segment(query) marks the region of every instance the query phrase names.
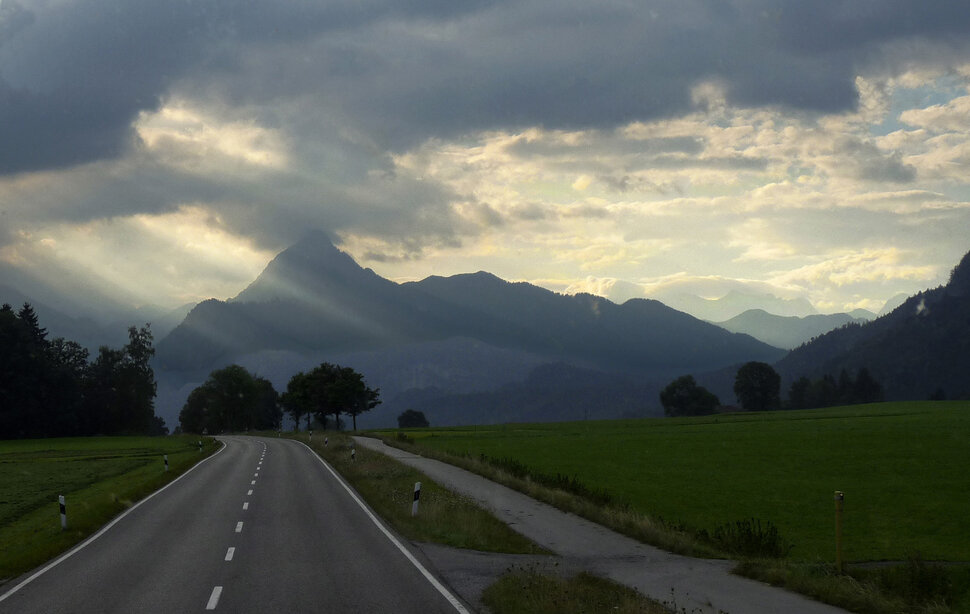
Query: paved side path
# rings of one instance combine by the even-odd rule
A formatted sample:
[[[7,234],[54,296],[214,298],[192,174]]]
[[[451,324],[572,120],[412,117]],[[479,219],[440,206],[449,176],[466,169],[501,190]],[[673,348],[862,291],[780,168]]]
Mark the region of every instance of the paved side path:
[[[566,559],[569,568],[581,568],[629,586],[658,601],[674,602],[678,611],[718,614],[838,614],[847,611],[810,600],[800,595],[730,574],[733,562],[699,559],[675,555],[641,543],[572,514],[561,511],[516,491],[454,466],[387,446],[380,440],[354,436],[358,445],[384,453],[420,470],[442,485],[476,500],[515,530]]]

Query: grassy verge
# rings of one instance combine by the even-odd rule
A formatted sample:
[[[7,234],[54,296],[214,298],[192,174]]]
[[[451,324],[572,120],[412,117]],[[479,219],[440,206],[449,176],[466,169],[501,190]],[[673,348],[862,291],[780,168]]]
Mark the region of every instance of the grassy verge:
[[[545,485],[550,481],[563,481],[528,472],[524,473],[510,469],[510,462],[490,462],[489,457],[460,455],[418,445],[407,435],[390,437],[385,433],[376,433],[387,444],[430,458],[436,459],[462,468],[514,489],[565,511],[571,512],[641,541],[675,553],[698,557],[723,558],[727,556],[724,552],[698,538],[693,531],[652,518],[634,510],[622,502],[608,500],[601,495],[592,497],[584,496],[583,491],[591,492],[589,488],[579,487],[580,493],[570,492],[562,488]]]
[[[970,401],[888,403],[816,410],[757,413],[751,412],[695,418],[497,425],[429,429],[408,433],[421,448],[441,451],[524,467],[534,479],[545,476],[584,485],[644,515],[712,533],[720,525],[754,517],[771,522],[792,546],[791,558],[803,561],[827,560],[834,555],[834,490],[845,491],[845,557],[847,561],[905,560],[910,553],[919,552],[928,560],[970,561],[970,508],[965,467],[970,454]]]
[[[848,574],[837,574],[831,564],[819,562],[834,551],[832,490],[847,490],[846,528],[848,561],[906,560],[910,552],[922,551],[935,560],[970,561],[970,525],[966,524],[967,503],[963,461],[970,452],[970,403],[891,403],[848,408],[684,419],[470,427],[378,433],[389,444],[460,466],[640,540],[673,552],[697,556],[730,556],[743,560],[735,572],[771,583],[853,611],[871,614],[970,612],[970,566],[930,564],[915,556],[902,565],[850,566]],[[781,519],[778,525],[755,518]]]
[[[671,610],[667,606],[651,600],[631,588],[585,573],[581,573],[571,578],[562,578],[544,575],[533,569],[512,569],[484,591],[482,601],[494,614],[551,614],[593,612],[615,612],[619,614],[669,614]]]
[[[445,489],[417,470],[396,461],[388,456],[359,447],[356,450],[356,460],[351,460],[352,439],[339,433],[328,433],[330,444],[324,447],[321,434],[313,440],[311,447],[338,471],[347,480],[375,511],[405,537],[411,540],[438,543],[453,547],[491,552],[541,554],[549,553],[507,526],[470,499]],[[418,516],[411,516],[414,482],[421,482],[422,486]],[[308,437],[304,432],[289,437],[308,443]]]
[[[945,614],[970,612],[970,567],[928,563],[915,556],[904,564],[885,565],[869,568],[849,568],[845,574],[839,574],[832,564],[783,561],[746,560],[741,562],[736,572],[744,576],[770,583],[861,614]]]
[[[206,437],[203,452],[199,453],[196,436],[172,437],[105,437],[10,441],[0,441],[0,584],[34,568],[76,545],[135,502],[163,486],[218,449],[218,442]],[[61,531],[58,495],[65,495],[68,509],[68,529]],[[170,471],[165,472],[163,458],[167,453]]]

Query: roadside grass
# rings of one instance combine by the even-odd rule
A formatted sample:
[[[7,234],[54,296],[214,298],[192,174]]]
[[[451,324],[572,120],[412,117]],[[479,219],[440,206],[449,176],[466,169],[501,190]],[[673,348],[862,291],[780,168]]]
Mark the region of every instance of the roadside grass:
[[[611,498],[607,500],[603,495],[591,498],[564,489],[562,480],[530,470],[524,474],[509,469],[511,463],[492,459],[481,455],[477,458],[466,454],[458,454],[416,444],[412,435],[421,435],[414,431],[406,431],[392,437],[386,432],[368,433],[379,437],[390,445],[457,466],[519,491],[535,499],[609,527],[628,536],[678,554],[709,558],[726,558],[727,554],[711,545],[701,541],[695,533],[678,525],[668,523],[662,519],[657,519],[631,509],[626,503]],[[559,486],[549,486],[550,482],[559,482]]]
[[[135,502],[179,476],[200,460],[216,451],[219,446],[215,440],[205,437],[203,453],[199,453],[195,435],[163,437],[98,437],[0,441],[0,584],[34,568],[76,545]],[[68,530],[61,531],[58,495],[66,495]],[[163,458],[167,453],[170,470],[165,472]]]
[[[356,447],[356,460],[351,460],[352,438],[339,433],[328,432],[329,445],[323,446],[323,436],[318,434],[310,447],[335,468],[365,500],[372,509],[409,540],[437,543],[452,547],[482,551],[521,554],[551,554],[510,528],[469,498],[445,489],[420,472],[385,455],[360,447]],[[414,485],[417,481],[422,483],[418,515],[411,516]],[[286,436],[309,444],[307,433],[292,433]]]
[[[913,574],[913,561],[970,561],[970,483],[964,463],[970,456],[970,402],[882,404],[792,412],[750,413],[679,419],[487,426],[379,432],[388,443],[456,464],[663,549],[696,556],[733,555],[745,559],[737,573],[770,582],[861,613],[970,611],[970,575],[964,566],[931,566],[931,575]],[[831,493],[837,489],[845,491],[845,554],[848,561],[912,561],[873,570],[853,567],[848,575],[834,574],[834,506]],[[750,526],[739,531],[759,542],[772,542],[788,557],[768,559],[713,537],[745,522]],[[916,586],[934,582],[947,590],[912,590]]]
[[[933,614],[970,613],[970,566],[962,565],[950,566],[938,563],[929,563],[914,555],[906,563],[847,568],[845,574],[839,574],[834,565],[827,562],[808,563],[783,560],[741,560],[735,573],[803,594],[812,598],[863,614]]]
[[[651,600],[634,590],[619,584],[584,572],[570,578],[562,578],[543,574],[532,568],[512,568],[483,592],[482,601],[494,614],[548,614],[610,612],[621,614],[670,614],[671,610],[663,604]]]
[[[511,461],[522,465],[530,476],[560,476],[613,499],[613,503],[674,526],[711,533],[720,525],[751,518],[772,523],[792,546],[791,558],[804,561],[827,560],[834,556],[834,490],[845,491],[845,558],[849,561],[906,560],[909,553],[919,551],[926,560],[970,561],[970,478],[965,467],[970,454],[970,402],[914,402],[786,412],[744,413],[696,418],[502,425],[418,430],[405,432],[421,450],[433,450],[485,461],[505,469]],[[387,441],[395,445],[396,431],[384,431]]]

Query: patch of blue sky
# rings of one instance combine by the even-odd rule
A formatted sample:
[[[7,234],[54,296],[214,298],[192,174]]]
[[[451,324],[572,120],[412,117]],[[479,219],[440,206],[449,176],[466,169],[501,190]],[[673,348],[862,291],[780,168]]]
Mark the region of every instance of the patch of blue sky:
[[[968,83],[966,78],[959,75],[945,75],[937,79],[933,83],[914,88],[896,87],[892,94],[889,111],[881,123],[870,125],[870,133],[874,136],[883,136],[902,129],[912,128],[899,120],[900,115],[905,111],[913,109],[921,109],[937,105],[943,105],[960,96],[966,95],[968,90]]]

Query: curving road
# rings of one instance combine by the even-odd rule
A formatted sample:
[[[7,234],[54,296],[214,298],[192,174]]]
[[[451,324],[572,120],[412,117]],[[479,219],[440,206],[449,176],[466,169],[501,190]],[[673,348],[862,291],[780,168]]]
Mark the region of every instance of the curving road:
[[[357,498],[318,456],[298,442],[271,438],[223,437],[225,448],[117,520],[104,533],[0,594],[0,612],[32,613],[67,612],[77,613],[266,612],[338,612],[452,613],[468,611]]]

